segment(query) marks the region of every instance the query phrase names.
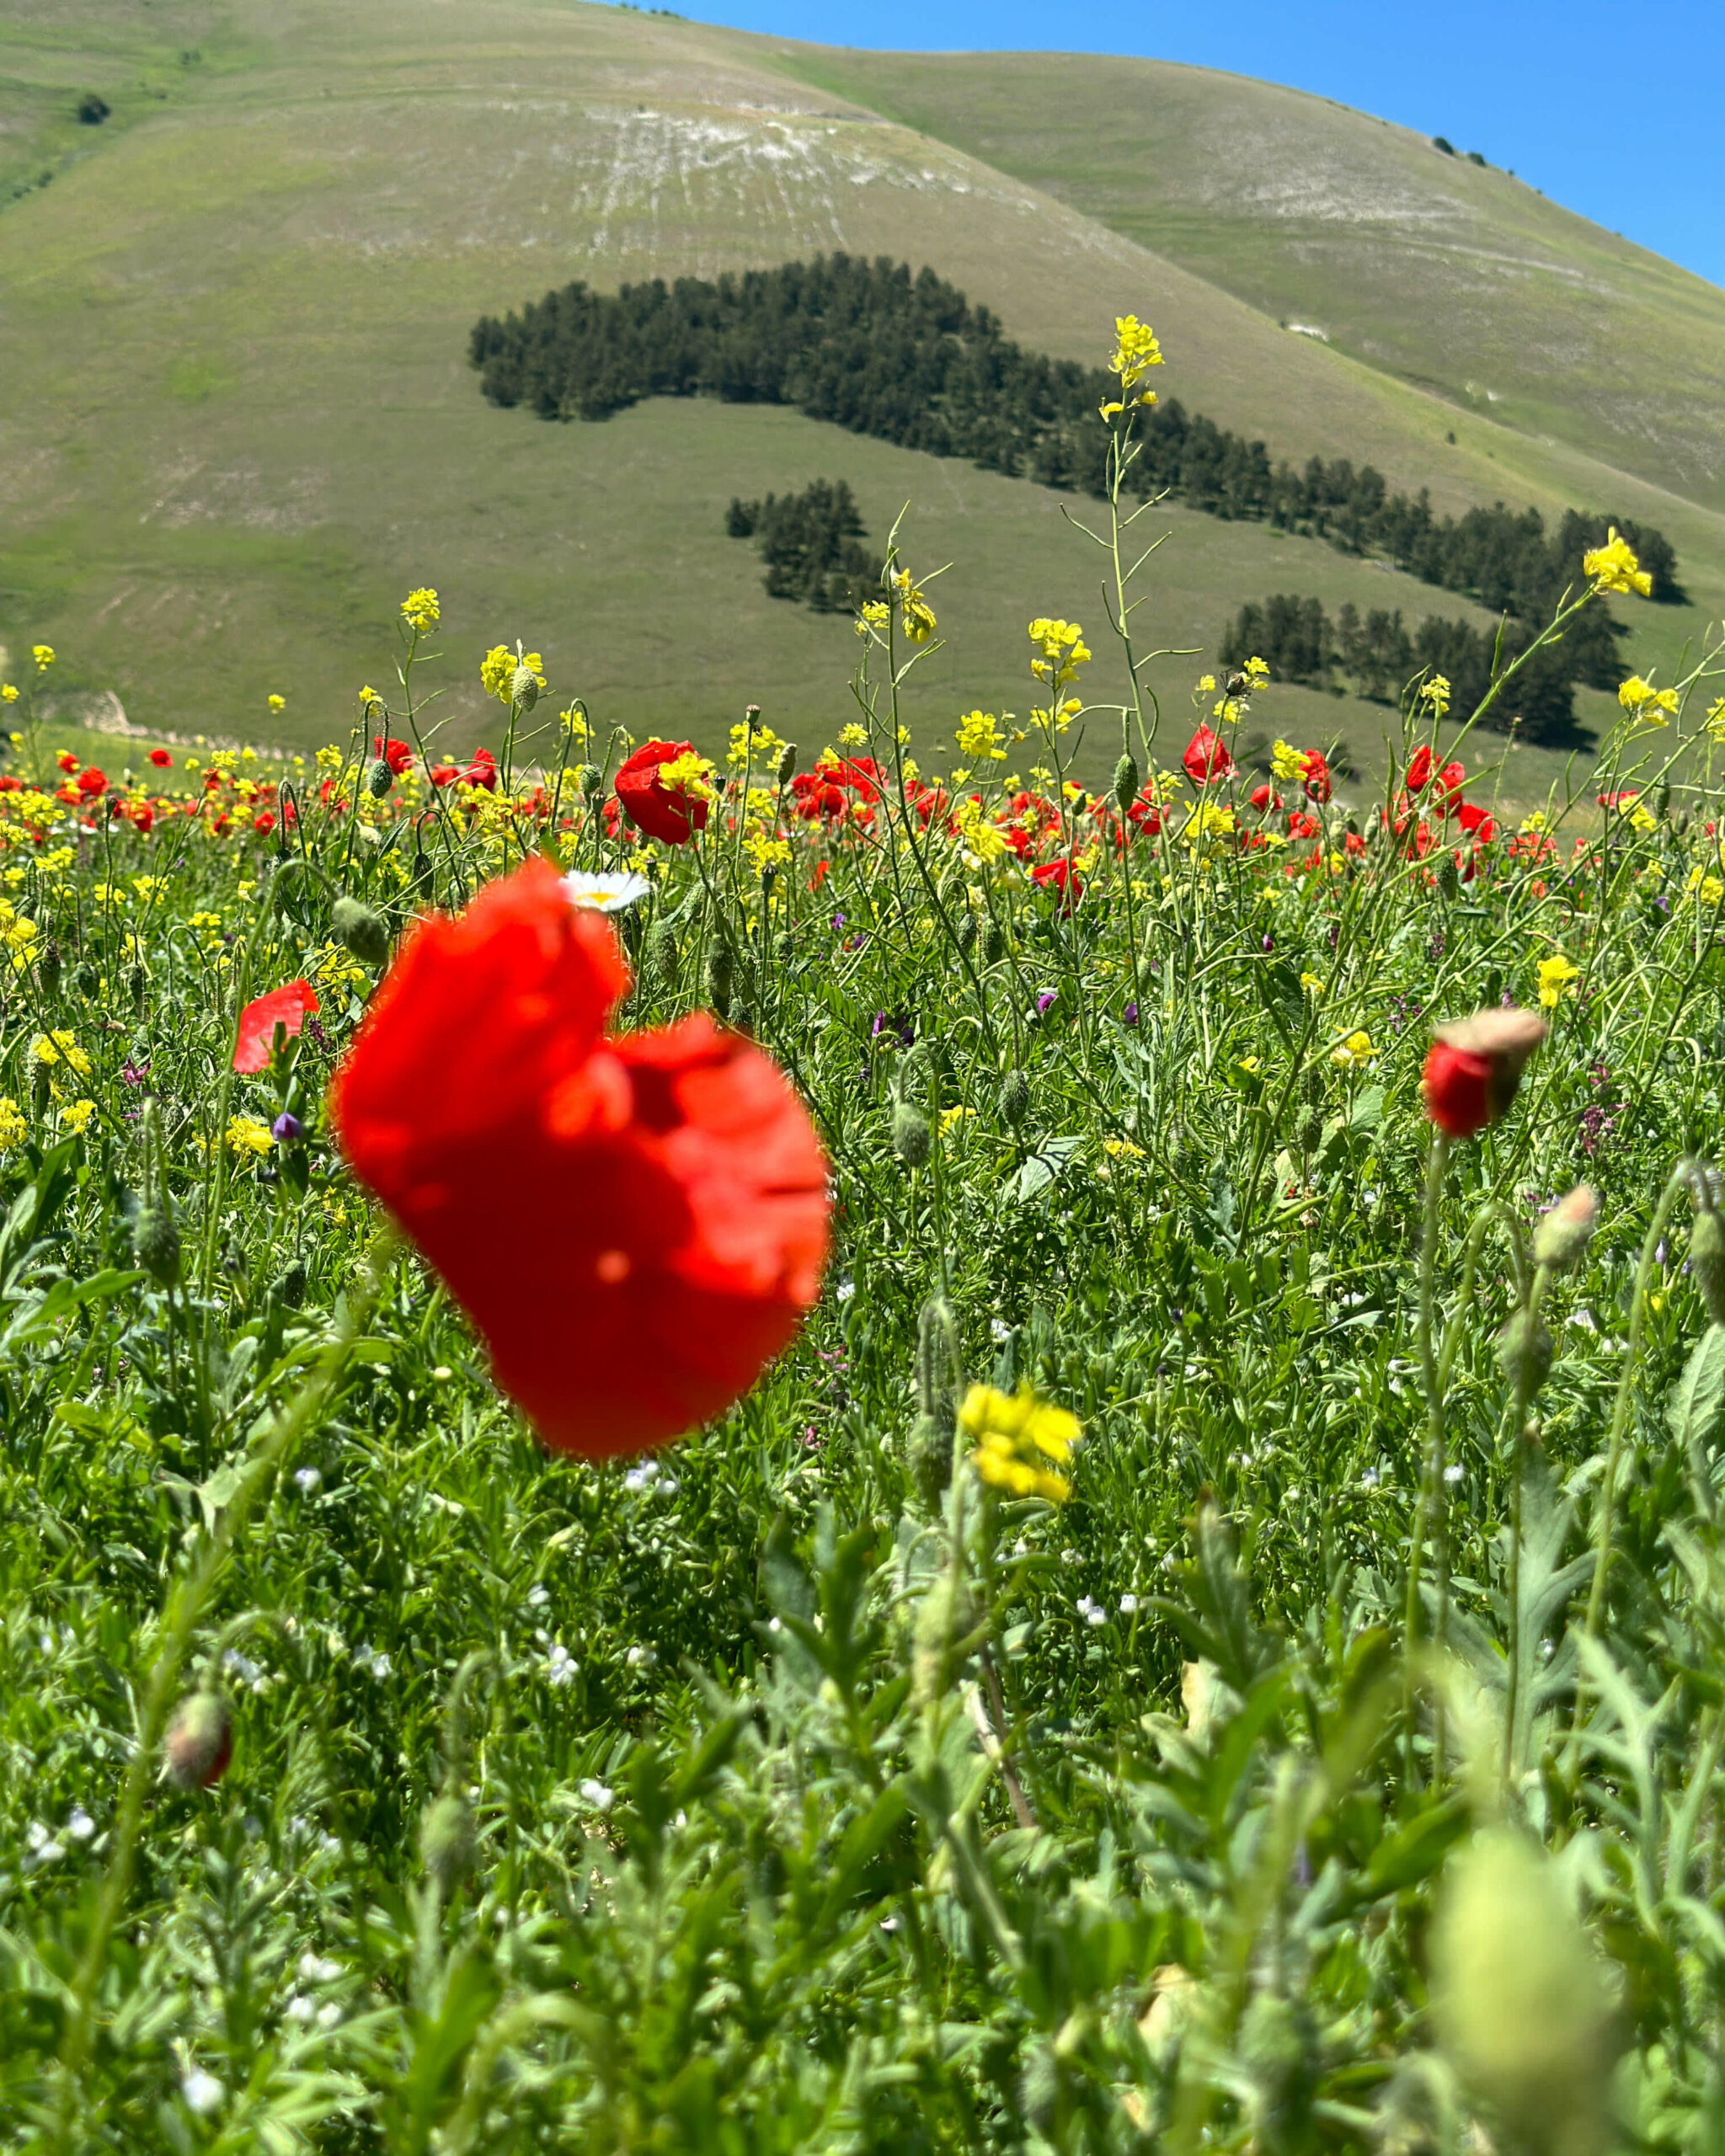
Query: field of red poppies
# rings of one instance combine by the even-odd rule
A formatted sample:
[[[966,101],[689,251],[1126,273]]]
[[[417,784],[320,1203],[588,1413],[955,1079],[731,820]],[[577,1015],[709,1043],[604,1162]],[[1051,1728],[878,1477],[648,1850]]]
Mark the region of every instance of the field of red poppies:
[[[854,719],[830,744],[791,744],[747,712],[724,760],[615,734],[520,644],[483,654],[496,745],[443,744],[434,691],[468,645],[429,587],[403,601],[388,690],[359,692],[350,743],[278,770],[240,750],[93,771],[41,734],[46,646],[6,694],[16,733],[0,792],[0,2135],[29,2151],[1188,2151],[1714,2149],[1724,2128],[1725,1188],[1717,1171],[1725,1035],[1715,656],[1669,687],[1632,680],[1596,771],[1541,814],[1500,814],[1489,728],[1431,676],[1408,684],[1393,769],[1367,787],[1286,740],[1246,770],[1245,723],[1276,723],[1267,669],[1199,678],[1182,715],[1139,694],[1142,519],[1115,503],[1097,520],[1111,621],[1028,624],[1024,714],[962,713],[938,772],[912,760],[896,698],[938,636],[939,588],[897,540],[857,634]],[[1123,472],[1155,340],[1123,323],[1109,424]],[[1621,540],[1578,563],[1572,608],[1636,598],[1639,567]],[[1112,787],[1093,796],[1067,776],[1085,734],[1120,742]]]

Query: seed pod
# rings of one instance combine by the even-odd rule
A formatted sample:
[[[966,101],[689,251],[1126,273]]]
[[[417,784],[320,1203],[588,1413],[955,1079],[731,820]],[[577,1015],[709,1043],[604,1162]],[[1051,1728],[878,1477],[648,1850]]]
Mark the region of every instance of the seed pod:
[[[775,767],[776,783],[781,790],[789,785],[797,771],[798,757],[797,744],[793,742],[785,741],[781,747]]]
[[[352,955],[368,965],[380,966],[387,963],[390,954],[390,940],[387,926],[382,915],[364,902],[348,895],[338,899],[332,910],[331,925],[335,935]]]
[[[1725,1326],[1725,1220],[1710,1207],[1697,1213],[1690,1230],[1689,1248],[1690,1267],[1707,1307],[1712,1323]]]
[[[967,911],[959,919],[954,933],[960,953],[968,953],[975,947],[980,931],[979,921],[974,912]]]
[[[1598,1223],[1599,1209],[1598,1194],[1589,1186],[1579,1185],[1567,1193],[1536,1224],[1532,1238],[1532,1252],[1535,1263],[1564,1270],[1581,1257]]]
[[[706,994],[713,1011],[722,1020],[729,1017],[732,1005],[735,971],[734,955],[729,944],[721,938],[715,938],[708,946],[704,969]]]
[[[131,968],[127,975],[127,985],[136,1014],[142,1017],[144,1010],[149,975],[141,962]]]
[[[666,989],[674,989],[679,979],[679,953],[675,932],[669,921],[660,920],[655,923],[648,937],[646,953],[649,970],[659,985]]]
[[[44,945],[38,961],[38,978],[43,993],[50,997],[57,995],[61,987],[62,971],[61,954],[56,941],[51,938]]]
[[[1438,878],[1439,890],[1445,899],[1453,901],[1459,896],[1461,886],[1459,873],[1453,855],[1446,852],[1439,867]]]
[[[1008,1074],[1001,1086],[999,1102],[1001,1116],[1008,1125],[1016,1129],[1022,1125],[1028,1113],[1030,1099],[1028,1081],[1023,1070],[1015,1070]]]
[[[577,785],[582,796],[590,802],[598,798],[604,791],[604,776],[599,766],[589,761],[579,765],[575,774]]]
[[[982,953],[985,965],[992,967],[1004,957],[1007,947],[1004,930],[996,920],[991,918],[983,933]]]
[[[926,1117],[912,1103],[900,1100],[895,1108],[892,1123],[892,1144],[896,1155],[906,1166],[914,1169],[921,1167],[928,1161],[932,1142],[931,1127]]]
[[[1140,773],[1135,760],[1127,751],[1117,761],[1113,777],[1113,794],[1117,806],[1124,812],[1135,801],[1140,789]]]
[[[94,1001],[100,995],[101,982],[94,967],[86,962],[79,965],[73,974],[74,985],[80,995],[88,1000]]]
[[[232,1757],[232,1726],[227,1707],[219,1692],[202,1688],[183,1700],[176,1709],[164,1738],[164,1762],[168,1778],[183,1791],[214,1786],[225,1771]]]
[[[286,1309],[297,1310],[303,1305],[307,1285],[307,1269],[303,1261],[295,1260],[286,1267],[275,1284],[274,1291]]]
[[[172,1212],[166,1204],[145,1206],[136,1216],[131,1229],[132,1247],[136,1263],[164,1289],[173,1287],[180,1278],[181,1238]]]
[[[1549,1331],[1541,1321],[1525,1310],[1517,1310],[1500,1332],[1497,1343],[1499,1364],[1506,1381],[1519,1399],[1532,1400],[1549,1376],[1553,1359],[1553,1342]]]
[[[40,1118],[46,1113],[51,1097],[51,1081],[47,1066],[39,1061],[35,1066],[32,1086],[32,1104],[35,1113]]]
[[[1669,782],[1662,784],[1656,797],[1655,812],[1661,822],[1669,819],[1672,796]]]
[[[386,758],[380,756],[373,763],[368,778],[368,791],[372,798],[381,800],[388,794],[394,782],[395,774]]]
[[[471,1870],[477,1849],[477,1838],[471,1810],[462,1796],[447,1790],[432,1803],[423,1817],[419,1832],[419,1852],[424,1866],[446,1898]]]
[[[435,879],[435,867],[431,857],[417,846],[409,869],[409,889],[417,894],[429,894],[432,890]]]
[[[1295,1132],[1295,1141],[1300,1152],[1308,1156],[1316,1152],[1322,1140],[1325,1119],[1320,1108],[1311,1107],[1306,1110],[1300,1118]]]
[[[531,667],[521,664],[514,670],[510,682],[510,701],[515,710],[525,713],[532,710],[537,701],[540,686],[537,675]]]

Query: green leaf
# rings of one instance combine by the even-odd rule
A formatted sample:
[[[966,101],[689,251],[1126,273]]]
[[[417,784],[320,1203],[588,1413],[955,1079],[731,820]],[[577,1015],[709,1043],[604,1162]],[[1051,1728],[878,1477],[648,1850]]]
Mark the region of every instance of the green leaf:
[[[1014,1201],[1021,1203],[1039,1193],[1054,1182],[1085,1142],[1079,1135],[1046,1139],[1021,1166],[1007,1187]]]
[[[1725,1326],[1712,1325],[1698,1342],[1673,1393],[1667,1413],[1674,1440],[1682,1449],[1697,1507],[1711,1518],[1717,1512],[1712,1476],[1713,1458],[1725,1422]]]

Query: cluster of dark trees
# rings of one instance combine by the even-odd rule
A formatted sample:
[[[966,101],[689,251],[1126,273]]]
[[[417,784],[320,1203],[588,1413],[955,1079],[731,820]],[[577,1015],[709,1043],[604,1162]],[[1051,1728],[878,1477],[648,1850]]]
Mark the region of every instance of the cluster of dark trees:
[[[734,498],[727,512],[726,530],[732,538],[754,538],[766,568],[764,587],[771,595],[806,604],[817,611],[854,611],[879,593],[883,561],[858,543],[868,536],[849,484],[841,481],[815,481],[800,493],[745,502]]]
[[[628,286],[607,296],[576,282],[502,318],[483,317],[471,331],[470,355],[487,397],[501,406],[527,405],[546,419],[600,419],[650,396],[699,396],[788,405],[853,431],[1061,488],[1101,494],[1108,481],[1108,433],[1096,420],[1113,381],[1103,371],[1029,353],[1005,336],[998,319],[930,270],[836,254],[761,272]],[[1392,494],[1381,472],[1344,459],[1273,463],[1266,447],[1168,399],[1144,413],[1128,487],[1141,494],[1166,491],[1209,513],[1321,537],[1342,552],[1379,555],[1423,581],[1470,595],[1525,627],[1546,620],[1562,590],[1579,580],[1581,554],[1616,522],[1653,577],[1655,600],[1680,599],[1674,549],[1653,528],[1572,510],[1551,529],[1535,510],[1515,513],[1501,504],[1456,516],[1435,513],[1427,493]],[[1607,610],[1594,608],[1566,642],[1571,680],[1602,680],[1615,665],[1616,637]]]
[[[1496,630],[1481,631],[1465,620],[1429,616],[1411,635],[1399,611],[1371,609],[1364,615],[1350,602],[1342,606],[1333,621],[1316,597],[1280,595],[1242,607],[1225,636],[1220,656],[1225,664],[1236,665],[1253,654],[1263,658],[1276,679],[1332,688],[1339,673],[1370,700],[1396,702],[1409,682],[1423,671],[1444,675],[1451,686],[1452,708],[1459,717],[1471,714],[1483,700],[1493,681],[1494,660],[1500,673],[1531,641],[1532,632],[1513,620],[1505,623],[1500,650]],[[1514,720],[1525,739],[1559,744],[1578,739],[1573,705],[1573,657],[1567,639],[1536,654],[1500,694],[1484,722],[1506,730]],[[1616,672],[1602,686],[1616,686]]]

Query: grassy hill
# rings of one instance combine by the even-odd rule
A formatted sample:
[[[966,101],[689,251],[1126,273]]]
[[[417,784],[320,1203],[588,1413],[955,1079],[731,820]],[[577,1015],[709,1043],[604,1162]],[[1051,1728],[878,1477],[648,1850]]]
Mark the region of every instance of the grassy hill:
[[[1183,128],[1202,127],[1202,99],[1259,98],[1259,135],[1386,141],[1411,168],[1438,153],[1322,103],[1231,79],[1114,62],[1035,103],[1033,80],[1081,62],[895,61],[793,47],[624,9],[519,0],[12,0],[0,20],[0,196],[41,172],[0,213],[0,643],[54,642],[71,688],[113,689],[142,725],[320,739],[344,726],[357,685],[384,670],[394,600],[421,580],[445,596],[450,739],[464,747],[489,718],[473,678],[480,650],[517,634],[544,651],[555,691],[585,695],[598,718],[713,739],[749,700],[811,745],[846,721],[846,627],[766,599],[754,556],[722,530],[728,498],[830,475],[851,480],[877,540],[904,504],[912,558],[955,565],[939,589],[946,647],[921,679],[911,717],[926,736],[975,703],[1024,707],[1023,622],[1035,611],[1101,620],[1088,548],[1064,532],[1058,495],[850,435],[779,410],[653,403],[601,424],[555,427],[484,405],[464,359],[468,323],[577,275],[594,283],[769,263],[834,247],[932,264],[1037,349],[1095,360],[1116,311],[1136,310],[1163,334],[1171,392],[1290,456],[1349,455],[1456,508],[1475,499],[1606,507],[1661,524],[1678,546],[1692,607],[1637,611],[1635,663],[1655,664],[1725,606],[1725,515],[1699,480],[1680,492],[1656,400],[1690,397],[1701,440],[1725,413],[1696,386],[1725,297],[1653,264],[1701,327],[1641,348],[1648,456],[1613,466],[1619,444],[1575,412],[1544,430],[1509,392],[1475,410],[1447,390],[1452,326],[1406,291],[1407,262],[1372,226],[1332,216],[1296,317],[1330,328],[1331,344],[1280,328],[1271,248],[1235,196],[1203,206],[1215,161],[1188,147],[1188,191],[1160,222],[1125,146],[1166,77],[1180,78]],[[1286,589],[1423,614],[1461,603],[1322,546],[1172,509],[1151,617],[1158,643],[1210,647],[1240,601]],[[1273,729],[1344,734],[1370,754],[1382,714],[1348,700],[1282,688],[1262,708]],[[1509,202],[1589,234],[1506,179],[1442,161],[1433,184],[1461,188],[1479,232]],[[1493,332],[1513,345],[1529,288],[1505,284]],[[1095,103],[1094,159],[1058,118]],[[1199,661],[1165,661],[1157,686],[1180,699]],[[1402,344],[1379,351],[1347,307],[1370,311]],[[67,117],[88,88],[112,108],[99,128]],[[1519,751],[1525,787],[1542,784],[1550,760]]]

